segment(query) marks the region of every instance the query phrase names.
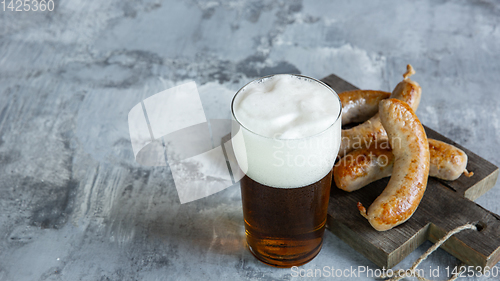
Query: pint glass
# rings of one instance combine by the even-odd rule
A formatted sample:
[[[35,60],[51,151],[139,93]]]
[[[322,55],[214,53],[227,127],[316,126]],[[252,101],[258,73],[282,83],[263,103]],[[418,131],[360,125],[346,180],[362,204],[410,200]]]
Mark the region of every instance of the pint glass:
[[[341,104],[337,95],[330,87],[318,80],[300,75],[281,74],[264,77],[248,83],[235,94],[231,104],[232,117],[235,125],[232,130],[234,152],[240,166],[244,166],[245,176],[240,180],[246,238],[250,252],[262,262],[278,267],[289,267],[303,264],[313,259],[321,250],[326,219],[332,176],[332,169],[339,149],[341,136]]]

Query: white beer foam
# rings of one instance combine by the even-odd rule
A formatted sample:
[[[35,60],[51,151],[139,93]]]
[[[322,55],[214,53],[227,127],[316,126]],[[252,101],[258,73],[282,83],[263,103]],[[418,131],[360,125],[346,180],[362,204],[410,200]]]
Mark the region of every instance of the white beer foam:
[[[340,145],[341,129],[340,115],[341,105],[337,95],[330,89],[315,81],[305,77],[289,75],[276,75],[252,82],[243,88],[235,97],[233,103],[233,113],[235,118],[242,125],[243,141],[233,144],[236,157],[238,161],[245,161],[248,168],[246,175],[258,182],[273,187],[286,188],[295,188],[305,186],[317,181],[326,175],[332,168]]]
[[[329,89],[317,82],[304,77],[288,75],[278,75],[255,81],[244,87],[234,99],[233,108],[236,119],[246,128],[262,136],[284,139],[293,139],[302,138],[314,135],[323,131],[332,125],[338,117],[340,109],[340,104],[336,95]]]

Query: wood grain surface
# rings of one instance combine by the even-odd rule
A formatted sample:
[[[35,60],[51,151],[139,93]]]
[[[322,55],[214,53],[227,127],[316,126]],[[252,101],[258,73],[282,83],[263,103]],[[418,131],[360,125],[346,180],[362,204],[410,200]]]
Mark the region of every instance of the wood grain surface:
[[[373,229],[366,219],[361,216],[356,206],[356,202],[361,202],[365,206],[369,206],[387,185],[389,178],[382,179],[354,192],[349,193],[339,189],[333,184],[330,198],[327,222],[327,228],[341,239],[380,267],[391,268],[397,264],[420,245],[427,240],[435,242],[444,236],[451,230],[466,223],[474,223],[479,230],[466,230],[455,235],[442,245],[442,248],[468,265],[486,267],[495,265],[500,259],[500,216],[486,210],[472,201],[480,197],[495,185],[499,172],[498,167],[428,127],[424,126],[428,137],[443,141],[455,145],[464,151],[468,156],[469,161],[467,167],[468,171],[474,172],[473,176],[468,178],[463,175],[455,181],[447,181],[434,178],[429,178],[426,192],[416,212],[407,222],[388,231],[380,232]],[[333,74],[321,79],[338,93],[359,88]]]

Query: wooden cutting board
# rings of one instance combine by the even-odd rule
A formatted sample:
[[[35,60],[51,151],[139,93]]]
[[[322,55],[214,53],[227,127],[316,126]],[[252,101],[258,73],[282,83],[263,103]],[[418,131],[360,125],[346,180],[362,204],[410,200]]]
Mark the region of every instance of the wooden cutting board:
[[[465,230],[453,236],[440,247],[468,265],[486,267],[495,265],[500,259],[500,216],[486,210],[472,201],[478,198],[494,186],[499,174],[498,167],[431,129],[424,126],[428,137],[443,141],[455,145],[464,151],[468,156],[467,170],[475,173],[470,179],[463,175],[455,181],[448,181],[430,178],[423,198],[416,212],[407,222],[388,231],[380,232],[373,229],[366,219],[361,216],[356,205],[358,201],[368,207],[383,190],[387,185],[389,178],[382,179],[352,193],[346,192],[337,188],[333,182],[329,205],[327,223],[327,228],[341,239],[380,267],[391,268],[397,264],[420,245],[427,240],[434,243],[451,230],[467,223],[474,223],[479,230]],[[321,79],[338,93],[358,88],[333,74]]]

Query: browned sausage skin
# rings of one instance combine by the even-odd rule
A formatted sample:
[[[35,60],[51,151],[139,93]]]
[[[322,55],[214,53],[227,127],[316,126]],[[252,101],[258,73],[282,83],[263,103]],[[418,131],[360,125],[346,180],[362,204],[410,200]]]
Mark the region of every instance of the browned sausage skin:
[[[351,192],[359,189],[374,181],[390,176],[392,173],[393,168],[394,156],[388,142],[386,142],[386,148],[383,144],[377,145],[373,145],[368,148],[359,149],[351,152],[344,156],[333,168],[333,178],[337,187],[345,191]]]
[[[394,156],[388,142],[377,146],[373,145],[368,148],[359,149],[349,153],[340,160],[335,166],[333,170],[334,180],[338,188],[350,192],[357,190],[375,181],[385,177],[391,176],[393,168]],[[428,139],[430,155],[430,161],[429,176],[451,181],[457,179],[462,173],[469,178],[474,173],[466,171],[467,161],[467,155],[460,149],[452,145],[433,139]]]
[[[392,175],[387,186],[382,193],[371,205],[367,211],[360,202],[358,208],[360,212],[370,223],[376,230],[381,231],[388,230],[408,220],[413,214],[417,208],[422,198],[426,188],[429,171],[430,157],[428,140],[422,125],[411,107],[403,101],[391,98],[391,99],[380,101],[379,110],[380,119],[387,133],[390,142],[395,139],[400,139],[400,144],[391,148],[394,156],[394,166]]]
[[[446,180],[456,180],[462,174],[468,177],[472,176],[474,172],[468,172],[466,169],[468,158],[466,153],[460,149],[452,145],[445,143],[441,141],[429,139],[430,159],[430,175],[436,177]]]
[[[338,94],[342,104],[342,125],[357,122],[363,122],[370,118],[378,112],[378,105],[381,100],[389,98],[391,94],[390,92],[369,90],[354,90],[352,91],[343,92]]]
[[[355,149],[368,147],[373,143],[387,141],[387,135],[385,130],[380,121],[378,114],[377,114],[365,122],[359,125],[349,129],[342,130],[342,138],[339,153],[339,157],[342,157],[346,154]],[[391,98],[399,99],[409,104],[415,112],[420,102],[421,94],[421,87],[415,82],[408,77],[415,73],[411,65],[407,65],[407,72],[403,75],[404,79],[396,86],[391,95]]]

